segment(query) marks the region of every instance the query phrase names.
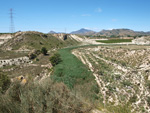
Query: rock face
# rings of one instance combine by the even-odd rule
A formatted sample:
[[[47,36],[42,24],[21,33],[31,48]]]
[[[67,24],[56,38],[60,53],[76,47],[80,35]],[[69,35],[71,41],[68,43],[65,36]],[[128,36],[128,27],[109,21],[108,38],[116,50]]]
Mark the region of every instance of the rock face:
[[[133,45],[134,44],[141,45],[149,45],[150,43],[150,36],[146,36],[148,37],[143,37],[136,39],[132,40]]]
[[[59,34],[53,34],[53,36],[57,37],[62,40],[66,40],[68,37],[68,35],[66,34],[61,33]]]
[[[28,63],[32,63],[31,62],[28,57],[22,57],[18,58],[10,59],[4,60],[0,60],[0,67],[9,66],[15,65],[19,65]]]
[[[1,35],[0,36],[0,45],[6,42],[10,39],[12,38],[11,34],[3,34]]]

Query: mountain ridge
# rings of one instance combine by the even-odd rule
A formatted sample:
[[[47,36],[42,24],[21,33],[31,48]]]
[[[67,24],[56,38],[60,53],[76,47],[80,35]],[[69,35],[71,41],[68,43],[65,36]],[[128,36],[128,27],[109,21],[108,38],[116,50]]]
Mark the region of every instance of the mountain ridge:
[[[88,29],[82,28],[80,30],[74,31],[69,34],[73,34],[86,35],[92,35],[96,33],[96,32]]]
[[[150,35],[150,31],[146,32],[142,31],[136,31],[129,29],[125,28],[115,29],[109,30],[105,30],[105,29],[98,32],[83,28],[82,29],[75,31],[74,31],[69,34],[73,34],[86,35],[92,35],[97,36],[101,35],[106,36],[133,36],[146,35]]]

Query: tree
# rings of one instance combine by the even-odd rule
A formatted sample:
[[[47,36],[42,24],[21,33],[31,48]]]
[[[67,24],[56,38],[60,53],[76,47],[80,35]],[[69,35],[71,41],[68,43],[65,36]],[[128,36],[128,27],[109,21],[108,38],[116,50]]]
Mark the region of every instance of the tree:
[[[41,52],[45,55],[47,55],[47,49],[44,47],[42,47]]]
[[[60,55],[61,54],[55,53],[51,58],[50,56],[50,61],[53,67],[54,66],[58,64],[62,61]]]

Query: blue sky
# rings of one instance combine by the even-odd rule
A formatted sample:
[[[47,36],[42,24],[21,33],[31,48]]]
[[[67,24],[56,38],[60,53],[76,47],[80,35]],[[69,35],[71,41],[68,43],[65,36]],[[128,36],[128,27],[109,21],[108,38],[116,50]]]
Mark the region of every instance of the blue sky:
[[[56,31],[65,32],[65,28],[67,32],[69,32],[80,29],[81,28],[85,28],[97,31],[99,31],[103,29],[109,29],[126,28],[138,31],[150,31],[150,0],[1,0],[0,3],[0,32],[9,32],[10,20],[9,15],[10,17],[9,12],[10,8],[13,8],[14,12],[14,17],[15,31],[27,31],[29,30],[34,31],[38,31],[46,33],[52,30]]]

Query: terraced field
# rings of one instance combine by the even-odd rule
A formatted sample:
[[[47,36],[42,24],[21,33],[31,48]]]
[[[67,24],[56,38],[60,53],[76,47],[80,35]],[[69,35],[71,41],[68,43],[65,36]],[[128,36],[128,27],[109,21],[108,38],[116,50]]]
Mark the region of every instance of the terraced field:
[[[150,47],[146,46],[137,46],[133,45],[131,46],[119,46],[106,46],[86,47],[73,50],[72,53],[76,56],[92,71],[99,86],[100,91],[99,95],[99,99],[100,99],[105,108],[112,112],[150,112],[150,107],[149,109],[150,103],[150,78],[149,74],[150,74],[149,70],[150,66]]]

